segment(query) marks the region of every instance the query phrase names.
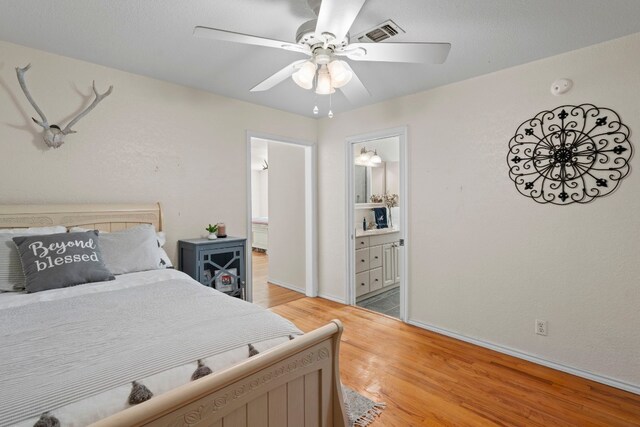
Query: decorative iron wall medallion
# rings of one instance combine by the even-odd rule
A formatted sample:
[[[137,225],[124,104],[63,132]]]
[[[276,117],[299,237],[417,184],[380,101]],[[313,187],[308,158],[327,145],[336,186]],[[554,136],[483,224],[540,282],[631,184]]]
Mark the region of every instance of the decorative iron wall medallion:
[[[560,205],[589,202],[597,197],[606,195],[614,191],[622,179],[630,172],[629,161],[632,154],[632,147],[628,139],[629,133],[628,127],[621,123],[619,116],[611,109],[601,108],[588,104],[577,106],[562,106],[550,111],[544,111],[521,124],[510,141],[507,161],[510,168],[509,174],[519,192],[539,203],[550,203]]]

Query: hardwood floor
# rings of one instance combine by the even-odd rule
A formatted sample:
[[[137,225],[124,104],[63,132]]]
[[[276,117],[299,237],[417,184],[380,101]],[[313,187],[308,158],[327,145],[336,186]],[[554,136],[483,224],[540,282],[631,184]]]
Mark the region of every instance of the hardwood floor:
[[[303,331],[310,331],[337,317],[344,323],[345,329],[342,340],[340,358],[342,381],[347,385],[376,401],[387,402],[387,407],[373,426],[535,426],[640,426],[640,396],[567,374],[411,326],[394,319],[353,307],[343,305],[319,298],[305,297],[273,307],[273,311],[292,321]]]
[[[297,292],[267,282],[268,272],[268,254],[252,251],[253,275],[253,302],[258,305],[267,308],[293,301],[304,297],[304,294]]]

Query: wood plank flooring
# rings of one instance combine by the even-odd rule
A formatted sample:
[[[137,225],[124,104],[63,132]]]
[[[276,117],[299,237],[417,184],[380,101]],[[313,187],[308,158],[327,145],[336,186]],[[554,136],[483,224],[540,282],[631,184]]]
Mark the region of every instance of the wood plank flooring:
[[[299,299],[304,297],[305,295],[267,282],[268,273],[268,254],[252,251],[253,275],[253,303],[266,308],[282,304]]]
[[[405,324],[397,320],[358,308],[343,305],[319,298],[304,297],[273,307],[273,311],[292,321],[303,331],[310,331],[337,317],[344,323],[345,329],[342,340],[340,358],[342,381],[347,385],[376,401],[387,402],[387,407],[373,426],[597,426],[640,426],[640,396],[557,371]]]

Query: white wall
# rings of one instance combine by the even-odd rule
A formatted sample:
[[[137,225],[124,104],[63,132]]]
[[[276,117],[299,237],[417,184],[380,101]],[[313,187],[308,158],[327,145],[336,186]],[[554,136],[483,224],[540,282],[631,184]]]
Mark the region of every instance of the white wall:
[[[540,111],[566,103],[596,103],[616,109],[634,134],[640,127],[640,34],[414,95],[394,99],[317,122],[307,118],[3,42],[0,51],[0,203],[163,202],[169,254],[174,257],[176,239],[204,234],[203,225],[224,220],[231,235],[246,235],[246,129],[304,140],[320,139],[318,156],[319,186],[320,294],[344,299],[344,232],[345,192],[344,141],[347,136],[408,124],[409,176],[410,319],[640,386],[640,264],[637,259],[640,252],[640,184],[635,169],[613,195],[583,206],[541,206],[519,195],[507,175],[506,145],[520,123]],[[76,126],[77,133],[59,150],[45,150],[30,117],[35,114],[18,88],[14,67],[34,63],[27,76],[31,91],[52,122],[70,118],[88,102],[90,80],[95,79],[101,90],[113,83],[115,92]],[[548,93],[549,85],[558,77],[571,77],[576,83],[571,93],[558,99]],[[533,335],[535,318],[549,320],[549,337]]]
[[[269,167],[269,200],[269,243],[268,248],[269,262],[268,282],[281,285],[301,292],[305,292],[305,151],[304,147],[290,144],[270,142],[268,147]]]
[[[640,228],[640,176],[633,170],[614,194],[587,205],[556,206],[539,204],[520,195],[509,178],[506,161],[508,142],[521,122],[545,109],[565,104],[591,103],[614,108],[630,128],[637,151],[640,145],[640,34],[417,94],[402,97],[321,120],[319,128],[320,294],[345,298],[345,137],[408,125],[409,196],[409,319],[509,348],[640,387]],[[560,76],[574,79],[574,90],[562,97],[553,97],[549,91],[551,83]],[[548,320],[549,336],[534,335],[534,319]],[[635,156],[631,168],[638,167]]]
[[[251,170],[252,183],[252,214],[253,218],[264,217],[268,217],[268,169],[266,170]]]
[[[304,140],[315,140],[317,125],[315,120],[116,70],[0,41],[0,203],[61,203],[162,202],[168,240],[168,252],[175,262],[176,239],[203,236],[206,223],[226,222],[228,235],[246,236],[246,131],[250,130]],[[13,67],[33,64],[26,77],[32,94],[51,122],[64,121],[81,109],[89,99],[91,80],[103,91],[112,83],[115,91],[74,127],[79,133],[69,136],[65,144],[57,150],[45,150],[31,117],[35,114],[19,87]]]

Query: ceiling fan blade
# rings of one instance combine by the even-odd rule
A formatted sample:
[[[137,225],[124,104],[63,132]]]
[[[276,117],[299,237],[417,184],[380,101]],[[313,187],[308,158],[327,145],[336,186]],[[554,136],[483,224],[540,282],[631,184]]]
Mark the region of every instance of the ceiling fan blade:
[[[250,91],[253,92],[266,91],[279,84],[285,80],[293,74],[299,67],[303,63],[307,60],[300,60],[292,63],[288,65],[252,88]]]
[[[317,20],[316,29],[316,34],[329,33],[334,35],[336,40],[340,41],[345,37],[363,6],[366,0],[322,0]]]
[[[352,72],[352,77],[350,81],[346,85],[339,88],[352,105],[359,104],[370,99],[371,95],[351,67],[345,62],[343,63],[345,67]]]
[[[303,53],[310,55],[310,48],[306,45],[297,44],[279,40],[264,38],[240,33],[200,26],[196,26],[194,29],[194,36],[203,38],[207,38],[215,40],[254,45],[277,48]]]
[[[346,56],[350,59],[356,61],[370,61],[393,62],[442,64],[447,58],[451,47],[451,43],[353,43],[335,54],[342,56]]]

